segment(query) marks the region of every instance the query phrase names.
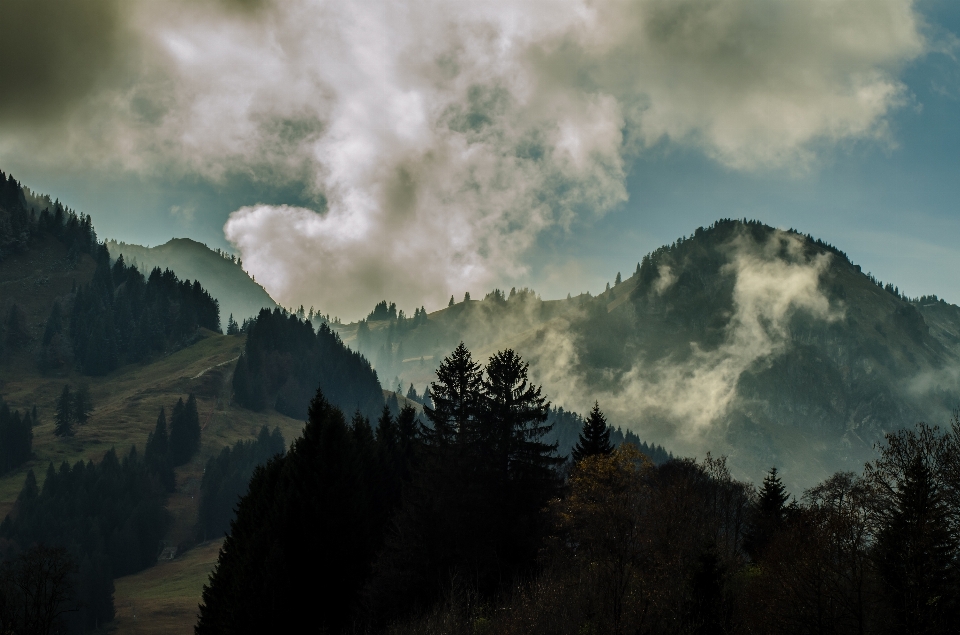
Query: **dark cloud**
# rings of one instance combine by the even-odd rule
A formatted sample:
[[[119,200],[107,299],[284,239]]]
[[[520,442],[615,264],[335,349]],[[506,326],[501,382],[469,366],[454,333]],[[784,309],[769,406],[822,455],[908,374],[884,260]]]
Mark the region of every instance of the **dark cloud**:
[[[3,0],[0,7],[0,120],[41,121],[57,118],[68,112],[113,70],[119,54],[122,35],[122,3],[117,0]]]

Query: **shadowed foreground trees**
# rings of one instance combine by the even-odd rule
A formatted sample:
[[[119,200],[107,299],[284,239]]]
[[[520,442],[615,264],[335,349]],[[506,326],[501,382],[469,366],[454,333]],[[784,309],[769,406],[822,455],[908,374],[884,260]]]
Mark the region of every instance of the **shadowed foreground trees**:
[[[218,565],[204,591],[197,633],[294,630],[306,621],[330,632],[341,632],[356,625],[374,625],[407,615],[415,607],[429,608],[452,579],[468,580],[486,597],[491,597],[515,575],[532,572],[546,523],[543,508],[559,487],[553,446],[542,442],[548,404],[538,388],[529,384],[526,365],[511,350],[496,354],[483,370],[462,345],[443,362],[431,390],[435,407],[426,411],[429,423],[419,422],[413,408],[403,408],[395,419],[385,408],[373,433],[367,419],[358,412],[350,422],[317,391],[303,435],[287,453],[256,469],[220,555]],[[325,580],[337,580],[322,593],[302,581],[313,579],[321,572]]]
[[[547,399],[528,381],[526,364],[510,350],[496,354],[482,367],[462,344],[440,365],[423,421],[408,407],[395,418],[384,408],[374,430],[361,413],[349,420],[317,392],[304,433],[286,456],[279,456],[255,471],[203,597],[197,632],[288,631],[306,622],[328,632],[444,633],[470,635],[482,633],[660,633],[691,634],[746,633],[828,634],[857,633],[951,633],[957,624],[960,476],[960,421],[947,434],[923,424],[892,434],[861,476],[839,473],[792,501],[774,468],[759,487],[732,479],[724,458],[670,459],[657,466],[630,444],[583,453],[562,483],[553,445],[542,441],[549,432]],[[598,404],[581,437],[580,449],[604,437]]]

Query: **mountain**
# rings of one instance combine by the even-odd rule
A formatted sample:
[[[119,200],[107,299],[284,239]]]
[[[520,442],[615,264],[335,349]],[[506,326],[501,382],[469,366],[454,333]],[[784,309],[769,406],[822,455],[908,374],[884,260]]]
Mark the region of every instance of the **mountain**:
[[[944,426],[960,402],[960,308],[933,297],[909,298],[865,273],[837,248],[792,230],[784,231],[753,221],[724,220],[644,256],[634,274],[595,297],[588,294],[557,301],[543,301],[529,290],[493,291],[481,301],[463,301],[419,320],[374,319],[341,327],[341,337],[372,359],[380,377],[421,391],[440,359],[462,339],[480,360],[499,349],[513,347],[531,364],[531,372],[555,404],[585,413],[597,399],[611,422],[682,455],[726,454],[736,474],[758,482],[764,471],[775,464],[796,493],[838,470],[859,471],[885,433],[923,420]]]
[[[112,258],[116,259],[122,254],[127,264],[134,264],[147,276],[154,267],[174,270],[180,278],[196,280],[219,301],[224,329],[231,313],[238,323],[259,313],[261,308],[273,309],[277,306],[269,294],[242,269],[241,263],[224,254],[212,250],[205,245],[187,238],[175,238],[162,245],[154,247],[147,247],[110,240],[106,243]]]

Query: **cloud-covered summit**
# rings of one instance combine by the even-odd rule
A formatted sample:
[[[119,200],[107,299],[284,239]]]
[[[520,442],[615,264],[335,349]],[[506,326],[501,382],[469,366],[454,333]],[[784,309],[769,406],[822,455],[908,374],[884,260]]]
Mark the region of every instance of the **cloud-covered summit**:
[[[920,21],[910,0],[767,2],[759,0],[666,0],[551,2],[306,2],[101,2],[105,16],[99,28],[82,21],[51,20],[49,0],[32,3],[49,11],[27,11],[22,0],[0,7],[29,33],[46,34],[45,27],[93,51],[88,68],[71,55],[44,52],[45,84],[29,73],[6,73],[8,90],[0,105],[0,158],[29,151],[37,162],[194,175],[215,181],[235,172],[303,186],[318,201],[314,209],[252,204],[234,212],[224,229],[248,267],[282,304],[310,303],[342,315],[358,315],[389,290],[400,303],[436,306],[452,294],[522,277],[525,253],[547,228],[575,228],[626,200],[625,180],[632,156],[660,143],[691,146],[732,169],[805,168],[822,145],[869,137],[886,142],[885,117],[908,99],[897,73],[925,49]],[[27,68],[30,47],[0,46],[16,68]],[[29,109],[28,101],[39,93],[59,99],[56,110]]]

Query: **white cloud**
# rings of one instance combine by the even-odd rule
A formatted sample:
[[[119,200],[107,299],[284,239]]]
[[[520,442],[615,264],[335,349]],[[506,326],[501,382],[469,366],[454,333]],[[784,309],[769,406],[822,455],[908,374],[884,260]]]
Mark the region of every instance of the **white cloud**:
[[[912,0],[772,2],[765,0],[620,0],[457,2],[435,0],[328,2],[289,0],[240,12],[215,2],[140,3],[128,12],[130,37],[123,72],[79,102],[55,134],[24,127],[4,131],[0,156],[30,148],[41,162],[73,159],[143,171],[164,170],[216,179],[238,170],[271,181],[302,182],[327,204],[320,212],[258,205],[238,210],[224,228],[252,271],[283,304],[311,303],[340,314],[358,315],[387,293],[402,303],[437,305],[466,288],[478,290],[524,274],[523,255],[541,231],[605,212],[626,200],[624,181],[630,155],[660,141],[691,145],[734,169],[807,166],[818,144],[866,137],[884,139],[884,116],[906,98],[897,70],[925,47]],[[46,153],[36,145],[51,140]]]

